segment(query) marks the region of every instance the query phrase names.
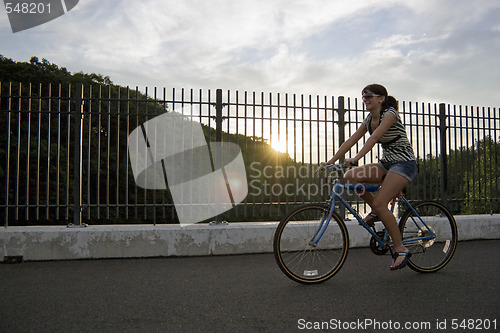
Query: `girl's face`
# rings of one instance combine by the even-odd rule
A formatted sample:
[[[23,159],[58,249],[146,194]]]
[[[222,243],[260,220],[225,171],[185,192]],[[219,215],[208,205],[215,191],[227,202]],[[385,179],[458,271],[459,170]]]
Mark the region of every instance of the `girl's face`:
[[[381,108],[382,102],[384,101],[385,97],[381,95],[379,95],[367,90],[364,90],[362,94],[362,98],[363,102],[365,105],[367,110],[372,111],[376,110],[377,108]]]

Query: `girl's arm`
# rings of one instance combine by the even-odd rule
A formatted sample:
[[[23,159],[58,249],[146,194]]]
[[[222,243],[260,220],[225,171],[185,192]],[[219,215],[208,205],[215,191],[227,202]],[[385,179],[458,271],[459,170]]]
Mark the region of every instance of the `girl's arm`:
[[[367,130],[364,124],[362,124],[351,137],[342,144],[339,148],[339,149],[334,155],[326,164],[333,164],[343,156],[364,136],[367,131]]]
[[[385,115],[380,124],[377,128],[367,140],[362,148],[350,162],[350,163],[359,161],[362,157],[368,153],[374,146],[385,134],[393,124],[397,122],[397,117],[393,113],[389,113]]]

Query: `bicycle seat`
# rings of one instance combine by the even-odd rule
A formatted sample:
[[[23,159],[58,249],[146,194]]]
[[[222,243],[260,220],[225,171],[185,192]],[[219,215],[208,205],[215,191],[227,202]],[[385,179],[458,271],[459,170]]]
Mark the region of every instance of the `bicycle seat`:
[[[358,193],[361,192],[375,192],[379,190],[380,186],[381,185],[371,184],[346,184],[342,185],[347,189],[352,190]]]

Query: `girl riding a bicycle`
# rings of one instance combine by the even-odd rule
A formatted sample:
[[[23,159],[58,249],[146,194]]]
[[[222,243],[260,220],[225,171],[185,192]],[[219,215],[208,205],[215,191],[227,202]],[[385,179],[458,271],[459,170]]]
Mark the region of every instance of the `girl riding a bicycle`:
[[[353,166],[379,142],[382,146],[383,156],[378,163],[364,165],[351,169],[345,173],[344,178],[346,182],[351,184],[368,183],[382,183],[379,191],[374,195],[369,191],[359,196],[371,206],[372,212],[367,215],[364,220],[369,225],[373,225],[377,221],[381,220],[392,239],[394,254],[390,269],[395,270],[405,267],[411,254],[403,244],[401,234],[396,219],[388,207],[389,202],[398,195],[417,174],[417,168],[416,159],[405,129],[398,112],[398,104],[395,98],[389,95],[385,87],[379,84],[370,84],[362,90],[362,98],[367,110],[370,112],[361,125],[352,136],[341,145],[339,149],[329,161],[320,165],[332,164],[341,158],[368,132],[370,136],[366,141],[361,150],[352,158],[345,158],[344,167]]]

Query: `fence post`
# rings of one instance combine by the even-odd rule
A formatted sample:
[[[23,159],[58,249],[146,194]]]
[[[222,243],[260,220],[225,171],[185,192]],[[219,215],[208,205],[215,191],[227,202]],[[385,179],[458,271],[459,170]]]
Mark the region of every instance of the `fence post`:
[[[68,225],[68,227],[85,227],[85,224],[82,225],[82,134],[83,112],[83,84],[78,84],[76,87],[76,94],[74,100],[75,104],[74,111],[74,125],[75,129],[74,144],[75,149],[74,154],[74,164],[73,168],[74,172],[73,179],[73,202],[74,200],[73,209],[73,223]]]
[[[338,120],[339,144],[339,148],[345,141],[345,103],[344,96],[339,96],[338,99],[338,110],[337,108],[338,116]],[[345,220],[345,206],[341,205],[339,205],[339,214],[342,219]],[[345,158],[341,157],[339,161],[339,163],[343,163]],[[341,174],[340,180],[343,180],[343,174]]]
[[[441,178],[441,190],[443,203],[446,205],[447,203],[447,147],[446,132],[447,128],[446,121],[447,116],[446,115],[446,106],[443,102],[439,105],[439,109],[440,127],[439,125],[440,133],[440,160],[441,168],[440,172]]]
[[[216,106],[215,104],[216,112],[216,141],[221,143],[222,139],[222,119],[223,121],[222,112],[223,105],[222,100],[222,89],[217,89],[216,92]]]
[[[216,102],[215,106],[216,110],[216,142],[221,142],[222,140],[222,123],[223,119],[222,114],[223,105],[222,100],[222,89],[217,89],[216,92]],[[222,224],[222,219],[221,215],[217,215],[215,218],[215,224]],[[217,156],[217,160],[221,162],[221,156]],[[217,149],[219,155],[221,152],[219,148],[218,151]]]

